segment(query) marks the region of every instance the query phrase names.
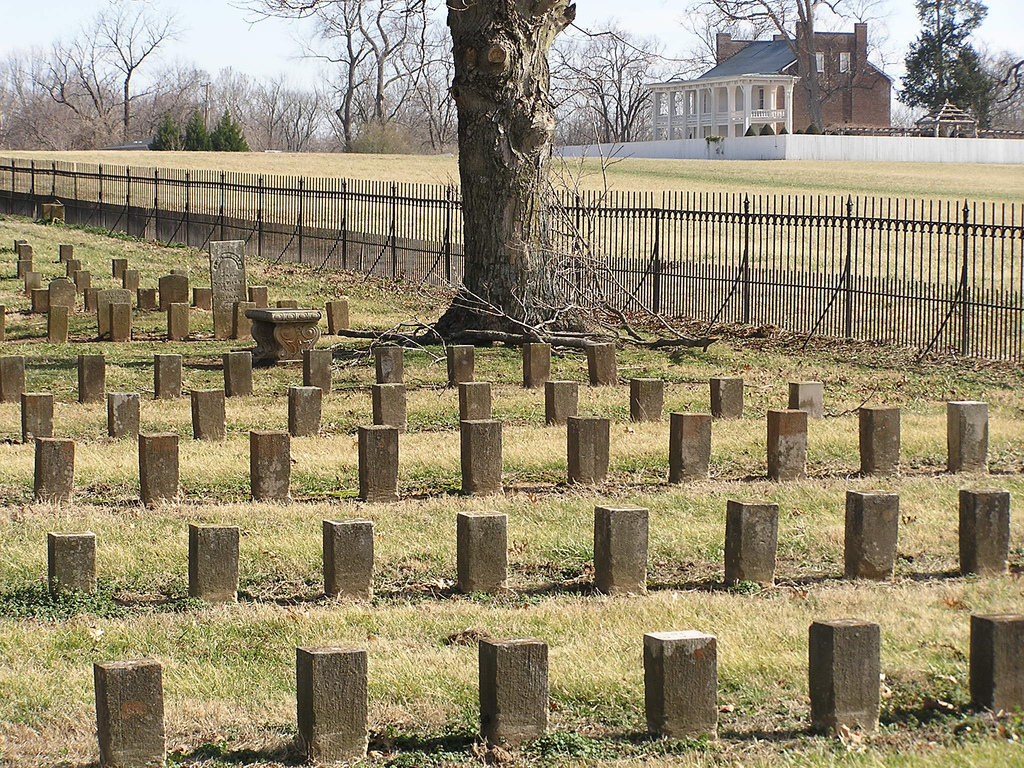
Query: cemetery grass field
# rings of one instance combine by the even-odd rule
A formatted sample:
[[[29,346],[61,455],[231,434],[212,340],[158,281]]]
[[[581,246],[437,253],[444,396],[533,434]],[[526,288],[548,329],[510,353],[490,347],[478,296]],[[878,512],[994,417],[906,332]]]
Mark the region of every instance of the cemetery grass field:
[[[1024,176],[1021,166],[1007,165],[789,161],[714,161],[611,158],[603,174],[600,161],[556,160],[553,165],[556,184],[600,191],[606,183],[610,189],[625,191],[692,191],[762,195],[845,195],[937,200],[1019,203],[1024,197]],[[9,151],[0,156],[29,159],[48,164],[52,160],[110,165],[210,170],[315,177],[325,176],[445,185],[459,182],[456,156],[399,155],[373,155],[334,153],[234,153],[117,151],[29,152]]]
[[[28,239],[46,280],[62,274],[56,245],[69,241],[99,287],[113,287],[110,258],[126,257],[148,287],[172,268],[189,267],[194,285],[209,285],[207,254],[0,216],[0,302],[7,307],[7,337],[0,354],[25,354],[28,390],[55,393],[54,435],[76,439],[75,502],[53,507],[32,501],[33,448],[20,442],[20,406],[0,403],[0,764],[18,766],[86,766],[97,761],[92,663],[149,656],[162,661],[169,762],[180,766],[295,765],[295,646],[354,643],[369,653],[370,766],[470,766],[489,760],[512,766],[964,766],[998,768],[1024,764],[1024,714],[976,712],[969,707],[967,653],[971,613],[1024,612],[1024,373],[1019,366],[942,358],[917,363],[913,351],[819,339],[809,342],[767,329],[727,329],[707,351],[619,351],[619,376],[666,379],[665,422],[630,424],[627,385],[580,388],[580,414],[612,418],[610,481],[593,489],[566,486],[565,428],[544,426],[543,392],[522,389],[520,351],[501,347],[477,349],[476,380],[493,382],[494,417],[504,422],[504,495],[480,499],[460,496],[457,392],[448,387],[441,348],[405,352],[409,431],[401,436],[398,504],[357,502],[355,428],[369,422],[373,363],[361,344],[324,336],[319,346],[336,345],[333,392],[325,396],[321,436],[292,439],[292,503],[248,502],[248,430],[287,428],[286,386],[301,383],[300,364],[254,371],[255,396],[227,400],[228,438],[222,443],[192,441],[189,400],[152,400],[152,354],[181,353],[186,389],[222,387],[220,355],[240,342],[212,341],[210,313],[192,309],[190,342],[167,343],[163,313],[135,313],[136,341],[122,344],[94,342],[95,318],[73,314],[69,345],[48,345],[44,316],[30,315],[13,268],[12,239]],[[878,622],[882,630],[882,715],[878,733],[823,736],[809,731],[807,631],[811,621],[852,616]],[[644,632],[695,629],[718,636],[719,738],[659,741],[645,735],[642,652]],[[485,753],[478,743],[477,637],[542,638],[550,647],[551,710],[548,735],[514,752]],[[312,307],[347,293],[354,328],[379,329],[436,318],[449,297],[361,276],[249,260],[249,283]],[[142,431],[180,434],[182,501],[148,511],[139,504],[136,442],[106,438],[106,406],[77,404],[75,356],[105,352],[108,392],[142,392]],[[593,594],[593,506],[648,506],[651,515],[648,595],[610,598]],[[899,557],[894,579],[880,583],[843,580],[844,492],[877,488],[900,493]],[[708,412],[708,377],[725,375],[746,379],[745,418],[714,423],[710,481],[667,486],[668,411]],[[767,499],[781,506],[776,587],[722,587],[725,508],[728,499]],[[989,487],[1011,492],[1010,574],[997,577],[960,577],[957,550],[957,490]],[[456,512],[493,509],[509,514],[509,591],[499,597],[454,591]],[[787,381],[823,380],[826,417],[810,423],[807,480],[772,484],[765,479],[765,413],[785,406]],[[358,518],[375,521],[375,597],[368,603],[323,598],[320,521]],[[213,607],[187,597],[187,525],[198,522],[241,526],[239,604]],[[945,400],[986,400],[990,413],[990,475],[946,474]],[[46,586],[46,533],[87,531],[97,534],[98,594],[50,598]],[[859,478],[857,408],[864,403],[902,408],[902,473],[884,480]],[[572,351],[552,356],[552,377],[586,382],[586,358]]]

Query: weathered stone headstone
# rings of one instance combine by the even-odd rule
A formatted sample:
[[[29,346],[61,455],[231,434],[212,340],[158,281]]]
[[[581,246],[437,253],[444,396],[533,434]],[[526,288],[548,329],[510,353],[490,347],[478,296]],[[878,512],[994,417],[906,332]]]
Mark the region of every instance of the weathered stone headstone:
[[[215,241],[210,243],[211,294],[215,339],[228,339],[232,335],[234,323],[234,307],[236,302],[246,301],[247,296],[244,251],[245,241]]]
[[[597,506],[594,515],[594,551],[595,585],[598,591],[607,594],[645,594],[647,577],[649,520],[649,511],[645,508],[617,508]]]
[[[248,340],[253,338],[252,325],[252,321],[248,318],[246,313],[250,310],[256,308],[254,303],[247,301],[239,301],[234,304],[234,316],[232,326],[232,334],[231,338],[237,340]]]
[[[866,406],[859,409],[859,443],[861,463],[861,474],[868,476],[885,476],[895,474],[899,469],[901,447],[900,426],[900,412],[899,408]]]
[[[846,497],[844,570],[846,578],[859,578],[879,580],[891,577],[894,569],[897,552],[899,519],[899,494],[877,491],[858,492],[848,491]]]
[[[398,430],[394,427],[379,425],[358,427],[358,458],[359,498],[364,501],[375,502],[388,502],[397,500],[398,457]]]
[[[6,339],[6,309],[5,305],[0,305],[0,342],[5,341]]]
[[[570,381],[548,381],[544,383],[545,395],[545,417],[547,425],[564,425],[570,417],[575,417],[578,413],[578,383]]]
[[[973,706],[997,712],[1001,711],[1008,712],[1024,709],[1024,615],[1015,614],[971,615],[969,678],[970,698]]]
[[[297,742],[306,760],[311,763],[324,763],[360,760],[366,756],[368,741],[367,652],[363,649],[330,646],[296,648],[297,712]]]
[[[343,597],[369,599],[373,592],[374,542],[373,538],[374,524],[370,520],[325,521],[323,523],[323,559],[325,594],[331,597]]]
[[[16,274],[18,279],[24,280],[27,274],[28,274],[34,270],[34,262],[30,259],[19,259],[17,262],[17,272]]]
[[[33,271],[28,271],[23,274],[24,288],[24,292],[26,296],[31,296],[32,290],[42,289],[43,281],[43,276],[41,272]]]
[[[482,639],[479,643],[479,686],[481,737],[490,744],[505,743],[513,747],[542,735],[546,732],[549,706],[548,689],[548,648],[546,643],[532,638],[500,640]]]
[[[546,343],[529,343],[522,346],[523,365],[523,387],[528,388],[543,388],[550,378],[551,366],[551,345]]]
[[[110,306],[114,303],[126,304],[130,306],[132,299],[132,292],[121,289],[108,289],[98,291],[96,295],[96,304],[98,331],[98,336],[102,339],[109,338],[111,330],[110,325]]]
[[[30,310],[32,314],[44,314],[48,313],[50,305],[49,296],[49,289],[38,288],[31,291],[30,296]]]
[[[276,308],[283,309],[299,309],[299,304],[298,300],[288,299],[284,299],[276,301]]]
[[[880,689],[880,628],[878,624],[856,619],[841,619],[830,621],[815,621],[809,628],[809,683],[812,728],[821,731],[835,731],[846,728],[874,731],[878,724]]]
[[[8,356],[0,356],[0,402],[13,403],[19,402],[22,394],[26,391],[25,362],[24,356],[6,355]]]
[[[160,311],[166,312],[170,304],[177,303],[183,303],[188,304],[190,295],[188,276],[172,274],[161,276],[158,281],[159,303]]]
[[[37,501],[58,503],[70,500],[73,494],[75,446],[74,440],[50,438],[35,438],[35,457],[34,496]]]
[[[644,692],[647,728],[650,733],[674,739],[692,738],[716,735],[718,717],[717,674],[717,638],[713,635],[690,630],[684,631],[649,633],[644,635]]]
[[[223,358],[224,388],[226,396],[230,397],[249,396],[253,394],[252,355],[247,351],[233,351],[224,353]]]
[[[140,274],[138,270],[125,269],[121,277],[122,283],[122,288],[133,291],[138,291],[140,287]]]
[[[371,384],[372,418],[373,424],[396,427],[400,432],[405,432],[407,428],[407,418],[406,393],[404,384]]]
[[[302,437],[315,436],[319,431],[321,422],[323,390],[318,387],[288,387],[288,432],[293,437]]]
[[[175,354],[154,354],[154,394],[156,399],[176,399],[182,396],[182,356]]]
[[[401,384],[404,380],[404,349],[394,345],[385,345],[374,348],[375,360],[376,384]]]
[[[65,262],[66,272],[66,277],[74,279],[75,272],[76,273],[83,270],[83,265],[81,260],[77,259],[71,259]]]
[[[350,321],[349,316],[349,304],[347,299],[344,298],[332,301],[326,303],[326,312],[328,324],[328,333],[335,336],[339,330],[348,330]]]
[[[487,382],[463,382],[458,384],[459,404],[459,420],[486,420],[492,418],[491,397],[491,384]]]
[[[95,534],[90,532],[78,533],[57,533],[51,532],[47,534],[48,586],[51,593],[58,593],[64,591],[77,591],[87,593],[96,592]]]
[[[139,288],[136,292],[136,303],[138,311],[156,311],[159,305],[157,291],[155,288]]]
[[[710,386],[710,410],[713,418],[732,419],[741,419],[743,414],[744,392],[744,382],[742,378],[732,377],[728,378],[713,378],[709,380]]]
[[[65,278],[59,278],[50,282],[48,286],[49,300],[49,306],[63,306],[73,310],[76,305],[77,293],[77,289],[73,282]]]
[[[91,272],[87,270],[77,269],[69,276],[75,286],[77,292],[83,294],[92,287],[91,278]]]
[[[165,765],[166,759],[162,673],[161,664],[153,659],[131,661],[94,663],[95,701],[100,768],[139,768]]]
[[[50,306],[47,315],[47,339],[49,344],[64,344],[68,342],[69,334],[69,317],[70,311],[68,307],[64,306]]]
[[[806,476],[807,428],[808,412],[800,410],[769,410],[767,416],[767,447],[768,479],[778,481],[802,479]]]
[[[670,415],[669,443],[669,483],[676,484],[692,480],[706,479],[709,474],[711,443],[712,416],[707,414],[674,413]]]
[[[290,444],[290,436],[288,432],[255,430],[249,432],[250,442],[250,480],[252,498],[257,501],[286,501],[290,495],[290,473],[291,467]]]
[[[254,308],[260,308],[264,309],[269,307],[269,294],[267,286],[248,286],[247,299],[252,304]]]
[[[466,382],[474,381],[475,349],[472,345],[449,345],[446,350],[448,381],[449,386],[454,386]]]
[[[212,311],[213,301],[213,294],[211,288],[201,287],[197,287],[192,290],[193,297],[192,306],[198,309],[208,311]]]
[[[568,482],[572,484],[594,484],[604,482],[607,477],[609,463],[610,423],[609,419],[590,417],[568,417],[567,422],[567,448]]]
[[[228,603],[237,601],[240,529],[235,526],[201,525],[189,524],[189,551],[188,568],[190,597],[198,598],[210,603]]]
[[[144,506],[151,507],[163,502],[172,502],[179,493],[179,466],[178,435],[171,433],[139,434],[139,450],[140,496]]]
[[[183,341],[188,339],[189,335],[189,305],[186,303],[173,303],[168,306],[167,313],[167,336],[169,341]]]
[[[616,348],[614,343],[588,344],[586,348],[590,384],[595,386],[604,385],[614,385],[618,383],[618,379],[616,359]]]
[[[111,303],[109,307],[110,319],[110,333],[109,337],[112,342],[127,342],[131,340],[133,329],[133,318],[132,307],[130,303]]]
[[[105,399],[105,356],[101,354],[92,354],[86,355],[82,354],[77,357],[78,387],[78,403],[102,403]]]
[[[128,267],[128,258],[111,258],[111,268],[112,278],[116,280],[122,279],[124,273]]]
[[[462,512],[457,514],[457,584],[460,591],[465,593],[476,592],[493,593],[505,589],[507,574],[507,514],[494,512]]]
[[[59,262],[64,263],[74,258],[74,244],[59,244]]]
[[[137,437],[140,427],[140,411],[141,397],[139,393],[112,393],[107,393],[107,412],[108,436],[117,439],[128,436]]]
[[[948,450],[947,469],[950,473],[961,472],[988,472],[988,407],[986,403],[973,401],[952,401],[947,403],[947,446]]]
[[[210,440],[217,441],[225,439],[226,433],[226,415],[225,394],[224,390],[191,390],[190,395],[193,435],[195,440]]]
[[[801,410],[806,412],[809,418],[823,418],[823,382],[805,381],[803,382],[789,382],[789,388],[788,409],[793,410]]]
[[[54,396],[49,393],[21,393],[21,411],[22,443],[31,443],[37,438],[46,438],[53,437],[53,414]]]
[[[725,542],[725,585],[731,586],[744,581],[754,582],[763,586],[773,585],[776,564],[779,512],[778,504],[763,502],[743,502],[728,500]]]
[[[309,349],[302,352],[303,371],[303,387],[319,387],[325,395],[331,392],[333,352],[329,349]]]
[[[1010,527],[1010,495],[1008,491],[996,489],[959,490],[959,549],[961,574],[999,575],[1006,572],[1009,553]]]
[[[646,379],[630,379],[630,406],[631,422],[652,422],[661,421],[664,402],[664,381],[660,379]]]
[[[99,289],[90,287],[82,291],[84,312],[88,314],[98,313],[98,299]]]
[[[468,495],[487,495],[502,492],[502,424],[498,420],[487,420],[460,421],[462,492]]]

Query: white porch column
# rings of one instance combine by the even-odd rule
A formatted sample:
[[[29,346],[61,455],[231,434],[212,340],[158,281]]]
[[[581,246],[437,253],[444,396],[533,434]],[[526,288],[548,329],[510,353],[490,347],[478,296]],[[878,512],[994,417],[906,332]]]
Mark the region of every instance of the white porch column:
[[[752,85],[750,84],[743,85],[744,103],[744,116],[743,133],[746,134],[749,129],[751,124],[752,100]]]
[[[659,91],[653,91],[653,107],[652,111],[653,117],[653,139],[656,141],[661,139],[661,115],[662,93]]]
[[[717,117],[718,107],[717,102],[718,100],[717,87],[713,85],[710,89],[711,94],[710,103],[711,112],[710,117],[711,129],[709,135],[717,135]]]
[[[682,92],[682,105],[681,116],[683,129],[682,134],[682,138],[685,139],[689,138],[689,123],[690,111],[689,107],[690,93],[689,89]]]
[[[727,111],[728,113],[726,127],[727,136],[732,137],[734,134],[733,126],[734,122],[735,104],[735,88],[730,84],[727,88]]]
[[[677,92],[674,90],[670,90],[667,95],[667,134],[666,138],[670,140],[674,139],[674,116],[676,105],[676,100]]]
[[[794,88],[792,84],[785,87],[786,130],[791,136],[793,132],[793,100]]]

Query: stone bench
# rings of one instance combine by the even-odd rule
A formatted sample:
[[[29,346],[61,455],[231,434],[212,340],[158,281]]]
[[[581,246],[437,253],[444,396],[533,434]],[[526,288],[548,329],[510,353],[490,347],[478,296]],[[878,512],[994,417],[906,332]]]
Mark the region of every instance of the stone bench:
[[[301,360],[303,352],[314,347],[321,334],[318,324],[322,316],[321,311],[312,309],[247,309],[244,316],[252,321],[251,334],[257,346],[253,354],[253,363],[272,364],[282,360]]]

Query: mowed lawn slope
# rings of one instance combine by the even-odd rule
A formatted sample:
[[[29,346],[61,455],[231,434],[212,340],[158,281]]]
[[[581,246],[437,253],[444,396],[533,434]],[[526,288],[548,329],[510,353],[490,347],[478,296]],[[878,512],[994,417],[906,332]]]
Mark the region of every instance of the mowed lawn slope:
[[[623,191],[714,193],[843,195],[962,201],[1024,202],[1024,169],[1018,165],[980,165],[905,163],[786,161],[714,161],[613,158],[603,173],[601,161],[556,160],[553,165],[556,184],[594,190],[609,189]],[[430,184],[459,184],[457,158],[450,156],[260,153],[115,152],[10,152],[0,152],[0,157],[16,157],[47,163],[52,160],[140,167],[184,168],[314,177],[326,176]]]
[[[589,489],[566,486],[565,429],[543,424],[543,393],[522,389],[519,351],[501,347],[477,349],[476,378],[493,382],[494,415],[504,422],[504,495],[479,499],[461,497],[457,394],[445,385],[443,349],[412,349],[405,354],[410,428],[400,442],[399,503],[357,502],[355,427],[369,422],[373,364],[363,345],[325,336],[319,345],[335,347],[334,390],[325,397],[321,435],[292,440],[292,502],[248,502],[248,430],[287,427],[286,387],[301,383],[301,365],[256,370],[254,397],[228,400],[228,438],[222,444],[192,441],[188,400],[152,400],[152,355],[182,353],[186,389],[221,386],[220,355],[240,343],[211,340],[209,313],[192,310],[192,341],[167,344],[161,313],[136,314],[137,341],[125,344],[95,342],[93,318],[75,314],[69,345],[47,345],[43,317],[32,315],[13,275],[12,239],[29,239],[46,279],[58,276],[57,243],[72,242],[97,286],[114,288],[109,259],[126,256],[148,286],[172,268],[189,267],[194,285],[209,285],[204,253],[124,240],[0,217],[0,303],[6,304],[8,337],[0,353],[26,355],[29,390],[55,393],[55,435],[76,439],[76,501],[61,507],[32,502],[33,448],[20,443],[20,407],[0,403],[0,761],[15,766],[84,766],[97,760],[91,667],[94,661],[151,657],[164,663],[168,746],[172,762],[205,766],[295,764],[295,646],[354,643],[369,651],[371,765],[477,765],[477,636],[536,637],[550,643],[550,735],[500,759],[507,765],[823,766],[1014,766],[1024,762],[1024,717],[973,712],[966,683],[970,614],[1024,611],[1020,575],[1024,560],[1024,376],[1019,367],[973,361],[916,361],[910,351],[819,340],[811,344],[768,331],[759,338],[724,337],[705,352],[619,351],[620,386],[588,387],[585,360],[573,350],[555,354],[552,377],[580,381],[580,412],[613,419],[609,482]],[[851,617],[877,621],[882,629],[882,726],[877,734],[834,737],[810,733],[807,688],[807,629],[812,620]],[[644,734],[642,634],[687,628],[718,635],[720,727],[716,740],[652,740]],[[106,438],[105,407],[76,403],[75,356],[102,351],[107,355],[107,390],[142,392],[142,429],[180,434],[182,500],[150,511],[139,506],[136,443]],[[383,329],[436,317],[447,299],[357,275],[334,275],[249,259],[249,283],[269,285],[271,299],[294,298],[312,307],[346,292],[355,327]],[[900,554],[894,579],[880,584],[843,580],[844,493],[875,488],[901,494]],[[592,591],[594,505],[648,507],[651,521],[648,595],[608,598]],[[667,480],[668,411],[708,412],[708,377],[741,375],[747,383],[744,419],[713,424],[711,479],[673,488]],[[727,500],[770,500],[780,505],[777,587],[725,589],[721,583]],[[1011,573],[986,579],[958,575],[957,490],[985,486],[1011,491]],[[498,510],[509,514],[509,592],[498,597],[455,592],[455,515],[468,510]],[[765,479],[765,412],[785,406],[787,381],[823,380],[826,417],[810,424],[808,479],[772,484]],[[322,595],[321,520],[375,521],[375,598],[367,603],[326,600]],[[202,522],[241,527],[239,604],[213,607],[187,597],[187,525]],[[46,597],[46,532],[95,531],[100,589],[96,597]],[[990,475],[946,474],[945,400],[982,399],[990,406]],[[856,408],[865,403],[898,405],[903,419],[902,473],[888,479],[859,478]],[[628,378],[654,376],[667,380],[665,422],[632,425],[628,419]]]

